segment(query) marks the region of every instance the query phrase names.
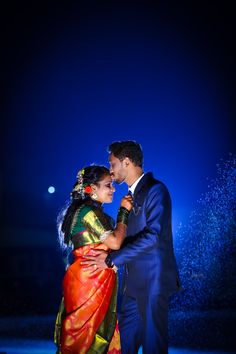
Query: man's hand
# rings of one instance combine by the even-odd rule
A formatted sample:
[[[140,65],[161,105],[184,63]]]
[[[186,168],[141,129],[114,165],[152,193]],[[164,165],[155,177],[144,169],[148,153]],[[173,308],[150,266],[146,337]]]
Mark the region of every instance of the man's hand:
[[[84,259],[86,259],[79,264],[81,264],[83,269],[87,271],[90,271],[91,274],[95,274],[99,272],[104,269],[108,268],[105,262],[105,260],[107,256],[107,252],[104,250],[92,250],[93,255],[83,256]]]

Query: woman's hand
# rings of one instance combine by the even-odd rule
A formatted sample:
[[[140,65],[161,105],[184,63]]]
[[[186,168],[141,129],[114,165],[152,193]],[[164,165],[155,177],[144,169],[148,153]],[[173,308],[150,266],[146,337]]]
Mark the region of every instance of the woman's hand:
[[[131,195],[127,195],[123,197],[121,201],[120,206],[125,208],[130,211],[132,209],[133,205],[133,199]]]

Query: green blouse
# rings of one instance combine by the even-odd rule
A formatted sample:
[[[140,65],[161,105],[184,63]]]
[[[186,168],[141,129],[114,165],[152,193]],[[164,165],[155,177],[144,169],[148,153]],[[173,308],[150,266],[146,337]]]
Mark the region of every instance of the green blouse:
[[[92,244],[101,243],[100,237],[104,235],[105,233],[109,233],[113,231],[113,223],[111,217],[104,213],[101,206],[98,206],[93,204],[89,205],[83,204],[76,212],[74,216],[71,228],[71,239],[74,246],[74,249],[85,245]]]

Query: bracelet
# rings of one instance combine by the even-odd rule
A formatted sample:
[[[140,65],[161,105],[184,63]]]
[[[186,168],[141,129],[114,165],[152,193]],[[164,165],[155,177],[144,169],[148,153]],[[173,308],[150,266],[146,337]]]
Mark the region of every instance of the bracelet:
[[[109,237],[112,232],[112,230],[108,230],[110,231],[106,231],[101,235],[99,237],[100,241],[103,242]]]
[[[108,254],[106,258],[105,257],[105,261],[106,265],[110,268],[113,268],[114,265],[111,258],[109,254]]]
[[[106,265],[116,273],[118,269],[112,261],[112,260],[109,254],[108,254],[105,260]]]
[[[128,223],[128,219],[130,211],[124,207],[120,207],[118,211],[117,218],[117,224],[120,223],[125,224],[127,227]]]

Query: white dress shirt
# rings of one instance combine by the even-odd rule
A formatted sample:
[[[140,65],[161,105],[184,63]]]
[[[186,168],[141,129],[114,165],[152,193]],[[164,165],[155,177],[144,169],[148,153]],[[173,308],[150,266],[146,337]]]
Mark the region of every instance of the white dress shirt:
[[[128,191],[129,189],[129,193],[130,191],[133,196],[135,189],[137,185],[144,175],[144,173],[129,187]]]

